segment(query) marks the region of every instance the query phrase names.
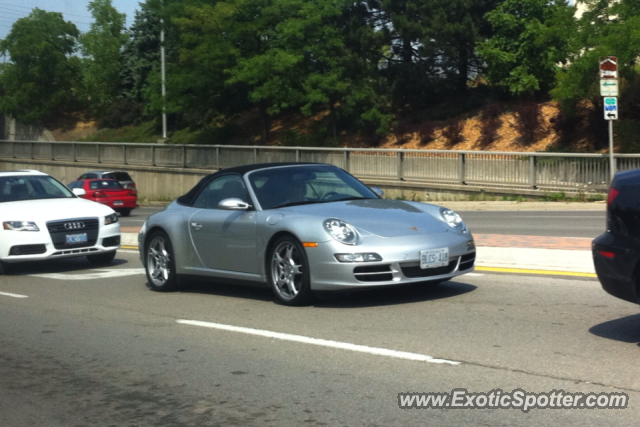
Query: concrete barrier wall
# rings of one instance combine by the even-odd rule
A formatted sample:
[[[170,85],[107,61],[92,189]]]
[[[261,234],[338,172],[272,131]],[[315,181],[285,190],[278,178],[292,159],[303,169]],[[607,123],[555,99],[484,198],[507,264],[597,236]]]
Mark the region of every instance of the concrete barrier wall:
[[[125,168],[115,165],[89,163],[15,159],[16,160],[0,160],[0,170],[36,169],[49,174],[66,184],[74,180],[83,173],[94,170],[108,170],[123,169],[129,172],[137,185],[140,203],[155,201],[171,201],[190,190],[198,181],[215,170],[171,168],[127,165]],[[506,195],[510,196],[515,195],[531,198],[540,198],[550,193],[541,190],[505,188],[497,188],[489,186],[474,186],[430,183],[362,178],[363,182],[372,187],[378,187],[385,191],[385,198],[421,201],[445,201],[468,200],[470,196],[478,200],[494,200]],[[592,192],[586,193],[566,191],[566,195],[570,197],[581,196],[597,196],[604,197],[604,194]]]
[[[200,179],[213,171],[197,170],[175,170],[163,168],[133,167],[129,165],[126,169],[137,184],[139,201],[170,201],[185,193],[195,185]],[[30,162],[20,161],[0,161],[0,170],[36,169],[51,175],[66,185],[76,179],[83,173],[95,170],[108,170],[121,169],[110,165],[104,165],[58,162],[42,162],[34,161]]]

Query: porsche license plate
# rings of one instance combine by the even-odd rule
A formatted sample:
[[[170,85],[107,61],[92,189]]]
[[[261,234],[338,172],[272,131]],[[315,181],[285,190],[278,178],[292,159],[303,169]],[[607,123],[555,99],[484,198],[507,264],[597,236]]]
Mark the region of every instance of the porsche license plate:
[[[82,233],[80,234],[74,234],[66,235],[66,244],[69,245],[77,244],[81,243],[85,243],[88,241],[87,237],[87,233]]]
[[[440,248],[438,249],[424,250],[420,252],[420,268],[423,269],[433,268],[445,266],[449,265],[449,248]]]
[[[114,206],[121,206],[123,205],[123,201],[115,201],[113,202]]]

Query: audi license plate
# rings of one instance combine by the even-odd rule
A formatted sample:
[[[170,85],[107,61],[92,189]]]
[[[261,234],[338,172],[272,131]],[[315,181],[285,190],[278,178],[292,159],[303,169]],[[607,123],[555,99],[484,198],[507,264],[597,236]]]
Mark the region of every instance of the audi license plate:
[[[121,206],[123,205],[123,201],[114,201],[114,206]]]
[[[85,243],[88,241],[87,234],[88,233],[81,233],[79,234],[74,234],[66,235],[66,244],[68,245],[72,245],[81,243]]]
[[[420,252],[420,268],[423,269],[433,268],[445,266],[449,265],[449,248],[438,248],[440,249],[424,250]]]

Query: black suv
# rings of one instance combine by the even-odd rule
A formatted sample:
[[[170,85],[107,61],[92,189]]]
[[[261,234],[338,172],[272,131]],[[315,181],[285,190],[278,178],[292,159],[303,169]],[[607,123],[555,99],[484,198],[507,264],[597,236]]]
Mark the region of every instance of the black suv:
[[[596,273],[605,291],[618,298],[634,303],[640,303],[640,169],[622,172],[615,175],[607,200],[607,231],[592,241],[592,249]]]

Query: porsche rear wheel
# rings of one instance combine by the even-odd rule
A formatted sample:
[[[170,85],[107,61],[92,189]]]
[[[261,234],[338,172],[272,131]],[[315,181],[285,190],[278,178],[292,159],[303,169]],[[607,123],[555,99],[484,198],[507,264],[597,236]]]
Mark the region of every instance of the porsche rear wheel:
[[[281,304],[294,306],[306,304],[313,300],[313,296],[310,285],[310,272],[308,260],[304,249],[300,243],[292,237],[285,236],[278,239],[274,244],[270,253],[269,264],[269,278],[272,289],[275,296]]]
[[[145,271],[151,289],[162,292],[169,292],[177,289],[177,281],[173,248],[169,238],[164,232],[158,231],[151,235],[145,251],[146,255]]]

